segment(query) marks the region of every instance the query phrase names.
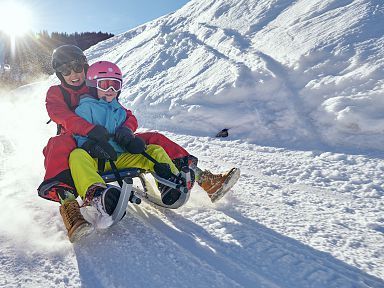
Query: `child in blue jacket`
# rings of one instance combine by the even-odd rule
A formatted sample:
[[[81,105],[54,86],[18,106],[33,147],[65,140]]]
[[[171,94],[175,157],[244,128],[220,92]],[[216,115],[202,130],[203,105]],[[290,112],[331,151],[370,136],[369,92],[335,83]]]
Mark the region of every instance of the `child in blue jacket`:
[[[126,111],[117,100],[122,86],[122,73],[116,64],[106,61],[100,61],[90,66],[87,72],[86,83],[90,88],[90,94],[82,95],[78,106],[74,112],[92,124],[105,128],[111,137],[97,142],[84,136],[75,136],[78,148],[70,154],[69,164],[74,183],[80,197],[84,200],[86,204],[90,203],[97,208],[101,214],[112,214],[120,195],[119,189],[108,188],[98,172],[98,160],[105,160],[105,170],[111,170],[110,164],[107,160],[113,160],[118,169],[133,167],[155,172],[156,168],[154,163],[141,154],[144,151],[167,168],[170,182],[180,181],[177,177],[179,171],[161,146],[151,144],[146,147],[144,141],[127,128],[121,125],[126,121]],[[180,191],[163,185],[159,185],[163,203],[170,205],[177,201],[180,196]]]

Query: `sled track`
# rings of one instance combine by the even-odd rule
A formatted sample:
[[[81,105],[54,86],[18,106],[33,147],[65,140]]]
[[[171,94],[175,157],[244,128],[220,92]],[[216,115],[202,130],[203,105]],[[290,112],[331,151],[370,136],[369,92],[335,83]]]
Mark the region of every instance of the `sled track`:
[[[169,226],[160,218],[158,213],[152,217],[148,218],[148,212],[153,213],[155,208],[151,207],[144,212],[140,207],[135,213],[141,222],[152,227],[177,245],[183,250],[199,260],[202,264],[211,266],[214,270],[222,273],[242,287],[384,287],[384,281],[368,274],[341,261],[334,258],[329,254],[318,251],[297,241],[277,233],[244,217],[236,210],[216,211],[226,217],[230,217],[241,224],[241,230],[234,231],[237,239],[242,239],[241,246],[224,243],[201,227],[172,211],[163,211],[166,219],[170,219],[177,229]]]

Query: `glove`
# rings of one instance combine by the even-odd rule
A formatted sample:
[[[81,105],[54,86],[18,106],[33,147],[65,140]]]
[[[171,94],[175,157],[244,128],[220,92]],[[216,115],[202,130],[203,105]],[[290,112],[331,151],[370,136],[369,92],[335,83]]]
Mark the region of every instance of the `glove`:
[[[94,158],[102,159],[111,160],[115,161],[117,158],[117,154],[112,146],[107,142],[97,142],[93,140],[88,140],[83,144],[81,148],[88,152],[89,155]]]
[[[169,165],[170,164],[164,163],[156,163],[154,166],[154,170],[156,174],[160,177],[165,179],[169,179],[172,175],[171,169]]]
[[[126,147],[135,137],[131,129],[122,126],[116,129],[114,139],[116,142],[118,144],[123,147]]]
[[[89,133],[88,131],[87,137],[89,137],[89,138],[99,142],[108,142],[109,138],[109,134],[107,129],[103,126],[99,125],[95,125],[95,126]]]
[[[140,154],[146,150],[146,145],[144,141],[144,140],[139,137],[134,137],[129,143],[129,144],[123,147],[127,150],[126,151],[132,154]]]

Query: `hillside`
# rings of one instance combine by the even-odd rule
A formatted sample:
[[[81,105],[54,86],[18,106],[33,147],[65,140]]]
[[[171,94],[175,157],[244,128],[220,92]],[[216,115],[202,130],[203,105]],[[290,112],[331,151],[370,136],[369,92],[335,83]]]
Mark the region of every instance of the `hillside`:
[[[38,198],[36,190],[44,175],[42,148],[56,132],[55,125],[44,125],[48,118],[44,105],[45,91],[58,80],[53,76],[45,81],[20,87],[11,93],[0,93],[0,235],[0,287],[229,287],[350,288],[384,287],[384,196],[383,121],[384,117],[383,22],[384,3],[380,1],[344,0],[260,0],[193,0],[179,10],[97,44],[85,51],[91,63],[100,59],[115,61],[124,72],[124,90],[119,100],[138,117],[141,130],[159,130],[197,156],[200,168],[220,172],[235,166],[241,168],[241,178],[228,195],[213,205],[204,191],[195,184],[188,204],[176,210],[159,209],[146,203],[129,207],[127,215],[119,224],[106,230],[100,230],[77,244],[68,241],[57,204]],[[223,128],[229,128],[229,138],[212,137]]]
[[[383,115],[384,67],[383,57],[384,31],[384,10],[382,2],[363,0],[351,1],[333,0],[303,1],[192,1],[176,12],[153,21],[103,42],[88,50],[91,62],[101,58],[117,62],[125,72],[125,90],[122,97],[127,106],[132,108],[140,118],[142,124],[150,128],[184,131],[194,135],[211,136],[224,128],[229,128],[233,139],[244,139],[250,142],[266,145],[312,149],[316,148],[362,150],[383,150]]]

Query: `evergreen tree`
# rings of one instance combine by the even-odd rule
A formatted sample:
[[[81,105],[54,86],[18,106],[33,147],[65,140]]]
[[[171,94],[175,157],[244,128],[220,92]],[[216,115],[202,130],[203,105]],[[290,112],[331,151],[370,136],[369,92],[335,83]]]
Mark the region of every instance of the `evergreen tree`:
[[[53,50],[59,46],[66,44],[71,44],[79,46],[83,50],[85,50],[101,41],[105,40],[114,36],[113,34],[99,32],[65,33],[53,32],[50,34],[45,30],[38,33],[30,33],[17,40],[12,50],[10,38],[0,30],[0,89],[11,89],[29,83],[35,79],[40,77],[49,75],[54,72],[51,66],[51,57]]]

